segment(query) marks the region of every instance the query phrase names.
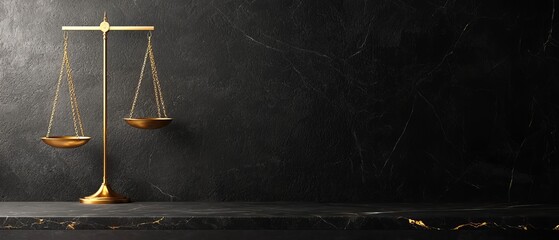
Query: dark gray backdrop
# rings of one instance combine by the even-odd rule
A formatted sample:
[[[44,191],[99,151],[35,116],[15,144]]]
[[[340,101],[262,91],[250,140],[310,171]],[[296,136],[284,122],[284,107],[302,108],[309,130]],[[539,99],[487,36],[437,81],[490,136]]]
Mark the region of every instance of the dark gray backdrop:
[[[160,1],[25,1],[5,0],[0,2],[0,195],[2,201],[45,200],[75,200],[96,191],[101,182],[102,84],[101,32],[70,32],[70,53],[85,130],[94,139],[85,146],[71,150],[53,149],[38,140],[45,134],[62,53],[62,25],[99,25],[106,10],[112,25],[155,25],[154,48],[168,110],[175,120],[169,127],[152,131],[133,129],[121,120],[129,111],[146,43],[146,32],[111,32],[109,38],[109,177],[114,189],[138,201],[442,201],[557,201],[559,191],[557,155],[558,87],[557,63],[556,16],[552,19],[553,1],[357,1],[296,0]],[[63,91],[53,133],[71,133],[68,97]],[[149,114],[154,114],[153,96],[147,83],[141,94],[140,109]]]

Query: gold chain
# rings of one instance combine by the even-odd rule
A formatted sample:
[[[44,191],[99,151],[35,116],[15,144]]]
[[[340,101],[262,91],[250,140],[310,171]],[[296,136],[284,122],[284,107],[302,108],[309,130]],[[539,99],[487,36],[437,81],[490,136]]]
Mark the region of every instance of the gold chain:
[[[68,78],[69,91],[72,110],[74,121],[74,126],[76,134],[76,136],[79,136],[77,127],[79,127],[80,132],[83,137],[85,135],[84,134],[82,122],[76,95],[75,92],[74,82],[72,72],[70,65],[69,57],[67,55],[66,60],[66,66]]]
[[[161,113],[160,102],[159,91],[158,91],[156,79],[157,79],[157,71],[154,64],[152,48],[151,43],[151,37],[149,37],[148,44],[148,48],[150,60],[151,69],[153,82],[154,92],[156,102],[158,117],[161,118]]]
[[[68,36],[66,32],[64,34],[64,44],[63,49],[64,52],[60,71],[59,76],[57,83],[57,87],[56,87],[54,100],[49,122],[46,137],[49,137],[51,130],[51,129],[53,122],[56,109],[57,101],[58,101],[59,93],[61,82],[63,76],[65,63],[66,62],[66,58],[67,40]]]
[[[73,88],[71,80],[72,78],[72,74],[70,69],[69,68],[69,63],[68,56],[66,56],[66,66],[67,78],[69,95],[71,108],[72,114],[73,123],[76,136],[78,136],[78,131],[76,115],[75,107],[75,103],[73,98],[72,89]],[[64,54],[67,55],[66,51]]]
[[[148,44],[144,58],[138,83],[130,112],[129,117],[132,118],[137,101],[138,96],[141,85],[143,78],[148,57],[149,56],[152,75],[153,83],[155,98],[157,109],[158,117],[161,117],[161,112],[163,112],[163,116],[167,118],[167,115],[162,93],[154,56],[153,51],[151,40],[151,31],[148,36]]]
[[[149,52],[149,45],[148,48],[146,50],[145,56],[143,62],[139,79],[137,87],[135,93],[131,109],[130,111],[129,118],[132,118],[135,107],[139,93],[140,88],[143,77],[146,64]]]
[[[57,102],[59,97],[59,93],[63,75],[64,75],[64,67],[66,67],[66,73],[67,77],[69,94],[70,102],[72,113],[72,117],[76,136],[79,136],[80,132],[82,137],[84,135],[83,126],[75,92],[73,77],[68,55],[68,35],[66,31],[64,34],[63,57],[56,88],[55,93],[55,97],[53,102],[53,106],[50,118],[46,137],[49,137],[52,127],[56,110]],[[80,131],[78,133],[78,126]]]
[[[156,93],[156,100],[158,96],[158,114],[160,111],[160,105],[163,110],[163,114],[166,119],[167,115],[165,106],[162,94],[160,83],[158,76],[157,68],[155,62],[151,41],[149,41],[149,45],[148,45],[150,53],[150,62],[152,70],[152,75],[155,89],[154,90]]]

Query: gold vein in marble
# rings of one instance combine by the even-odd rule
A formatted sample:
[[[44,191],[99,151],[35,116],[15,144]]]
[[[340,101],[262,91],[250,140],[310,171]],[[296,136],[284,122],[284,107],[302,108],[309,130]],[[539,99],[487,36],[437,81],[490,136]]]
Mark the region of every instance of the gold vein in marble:
[[[452,230],[458,230],[465,227],[469,227],[478,228],[490,226],[490,224],[494,224],[493,223],[483,222],[479,223],[471,222],[472,223],[467,223],[459,225],[453,228]]]
[[[161,223],[165,218],[166,217],[162,217],[158,219],[151,222],[144,222],[132,225],[118,226],[110,226],[108,227],[112,230],[116,230],[121,228],[132,227],[137,227],[145,225],[151,225],[155,224],[160,225]]]
[[[46,220],[42,218],[36,218],[36,222],[32,223],[31,226],[38,225],[42,225],[46,223],[52,223],[60,225],[64,225],[66,226],[66,230],[75,230],[77,226],[77,225],[81,224],[77,221],[68,221],[58,222],[47,219]]]
[[[419,227],[424,229],[433,230],[441,230],[440,228],[432,227],[429,226],[425,224],[422,220],[416,220],[407,218],[408,222],[408,223],[414,226]]]

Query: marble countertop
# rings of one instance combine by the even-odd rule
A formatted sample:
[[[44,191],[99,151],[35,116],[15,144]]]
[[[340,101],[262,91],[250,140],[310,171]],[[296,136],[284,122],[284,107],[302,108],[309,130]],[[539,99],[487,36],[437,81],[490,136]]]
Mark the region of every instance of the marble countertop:
[[[539,204],[521,205],[499,204],[338,204],[269,202],[262,203],[228,202],[138,202],[127,204],[103,205],[86,205],[75,202],[0,202],[0,229],[51,230],[91,230],[96,229],[129,230],[133,229],[148,230],[226,230],[230,229],[241,230],[396,230],[456,230],[489,229],[550,230],[559,230],[559,205],[545,205]]]

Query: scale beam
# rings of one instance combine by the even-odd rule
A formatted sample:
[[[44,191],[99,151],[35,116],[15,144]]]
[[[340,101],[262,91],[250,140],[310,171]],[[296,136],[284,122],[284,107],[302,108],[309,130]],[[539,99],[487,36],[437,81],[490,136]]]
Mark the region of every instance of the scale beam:
[[[108,30],[109,31],[151,31],[155,30],[155,26],[110,26]],[[65,31],[93,31],[97,30],[98,31],[102,31],[101,26],[62,26],[62,30]]]

